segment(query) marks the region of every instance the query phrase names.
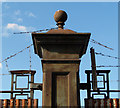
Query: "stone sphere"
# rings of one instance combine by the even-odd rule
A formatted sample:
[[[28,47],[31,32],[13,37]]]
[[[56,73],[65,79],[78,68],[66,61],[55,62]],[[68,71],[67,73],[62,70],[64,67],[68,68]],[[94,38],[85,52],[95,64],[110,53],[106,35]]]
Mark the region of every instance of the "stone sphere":
[[[62,10],[59,10],[55,12],[54,16],[54,20],[59,23],[60,21],[60,23],[64,23],[67,19],[67,13],[66,12]]]

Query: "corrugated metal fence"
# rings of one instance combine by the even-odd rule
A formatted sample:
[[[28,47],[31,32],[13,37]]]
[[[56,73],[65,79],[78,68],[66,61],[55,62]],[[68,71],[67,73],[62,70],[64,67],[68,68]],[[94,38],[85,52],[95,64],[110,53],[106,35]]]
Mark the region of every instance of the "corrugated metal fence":
[[[27,107],[32,108],[30,107],[34,108],[38,108],[38,99],[14,99],[16,100],[12,99],[0,99],[0,108],[9,108],[7,107],[11,108],[15,107],[16,108],[25,108]]]
[[[120,99],[85,99],[85,108],[120,108]]]

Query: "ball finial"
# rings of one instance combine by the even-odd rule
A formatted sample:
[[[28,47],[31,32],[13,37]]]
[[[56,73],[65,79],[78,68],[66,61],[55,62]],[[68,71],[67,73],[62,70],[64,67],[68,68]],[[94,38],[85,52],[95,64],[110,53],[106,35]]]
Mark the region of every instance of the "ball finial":
[[[67,13],[66,12],[62,10],[59,10],[55,12],[54,17],[55,21],[57,22],[58,28],[59,28],[63,29],[64,23],[67,19]]]

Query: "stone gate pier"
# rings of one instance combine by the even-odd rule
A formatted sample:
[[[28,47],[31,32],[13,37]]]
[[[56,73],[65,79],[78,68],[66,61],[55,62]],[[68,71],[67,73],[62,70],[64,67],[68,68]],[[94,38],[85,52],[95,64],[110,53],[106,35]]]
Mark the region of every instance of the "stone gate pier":
[[[91,34],[89,33],[78,33],[72,30],[66,29],[64,29],[64,23],[67,19],[67,15],[65,11],[59,10],[55,12],[54,18],[57,23],[58,29],[54,29],[50,30],[46,33],[32,33],[32,37],[33,41],[35,54],[37,54],[41,59],[42,63],[43,77],[42,96],[42,106],[57,106],[55,107],[64,106],[80,106],[80,101],[79,82],[79,71],[80,59],[82,56],[82,55],[86,53],[87,48],[89,40]]]

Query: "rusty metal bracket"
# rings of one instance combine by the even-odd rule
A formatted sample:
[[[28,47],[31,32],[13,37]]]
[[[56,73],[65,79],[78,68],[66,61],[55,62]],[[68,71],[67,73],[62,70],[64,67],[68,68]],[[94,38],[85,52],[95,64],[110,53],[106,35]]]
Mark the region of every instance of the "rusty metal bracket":
[[[79,85],[79,89],[85,90],[86,89],[91,89],[91,84],[85,83],[80,83]]]
[[[37,90],[41,90],[42,92],[42,88],[43,84],[41,83],[31,83],[30,85],[30,89]]]

